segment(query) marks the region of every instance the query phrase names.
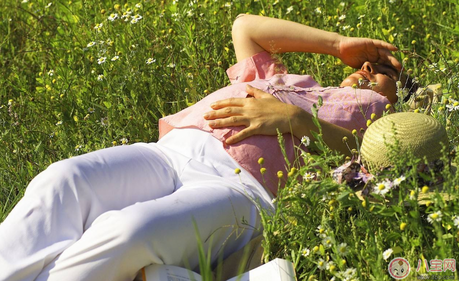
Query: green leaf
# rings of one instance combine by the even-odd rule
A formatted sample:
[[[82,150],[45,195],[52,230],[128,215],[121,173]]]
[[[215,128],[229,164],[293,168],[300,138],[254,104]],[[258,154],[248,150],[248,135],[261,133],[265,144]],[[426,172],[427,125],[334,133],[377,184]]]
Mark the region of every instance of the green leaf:
[[[38,151],[40,148],[42,144],[41,140],[35,147],[34,151],[35,153],[38,152]]]
[[[323,104],[323,99],[321,95],[319,95],[318,98],[318,105],[320,108]]]
[[[312,120],[314,124],[317,128],[321,128],[320,124],[318,119],[314,117]]]
[[[399,253],[403,252],[403,250],[400,246],[396,246],[392,248],[393,252],[394,255]]]
[[[70,22],[77,23],[79,22],[79,17],[76,15],[72,15],[71,19],[73,20]]]
[[[395,232],[390,232],[392,233],[386,234],[386,237],[387,241],[391,241],[392,242],[396,241],[401,238],[401,235],[400,234]]]
[[[336,199],[339,201],[342,201],[343,199],[347,199],[349,195],[351,192],[349,191],[346,191],[342,192],[339,196],[338,195]]]
[[[415,247],[420,246],[421,244],[420,240],[418,239],[420,238],[415,238],[417,239],[411,239],[411,245]]]
[[[419,212],[415,211],[410,211],[409,213],[411,217],[416,218],[420,217],[419,216]]]
[[[323,255],[325,255],[325,249],[323,245],[321,244],[319,247],[320,253]]]
[[[29,176],[32,176],[30,177],[34,176],[35,173],[34,172],[33,166],[29,161],[25,162],[27,163],[27,169]]]
[[[111,108],[111,103],[107,101],[104,101],[103,103],[107,109]]]
[[[316,106],[316,104],[313,104],[312,108],[311,106],[311,112],[313,116],[313,117],[317,118],[318,116],[318,110]]]
[[[393,216],[395,213],[400,212],[401,212],[401,207],[397,206],[392,206],[389,208],[384,208],[380,211],[377,213],[383,216]]]

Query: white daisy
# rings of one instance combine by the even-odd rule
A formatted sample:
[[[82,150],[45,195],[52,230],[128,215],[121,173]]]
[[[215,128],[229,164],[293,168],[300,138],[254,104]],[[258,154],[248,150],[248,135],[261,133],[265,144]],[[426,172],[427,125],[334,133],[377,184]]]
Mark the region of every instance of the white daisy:
[[[331,271],[336,268],[335,263],[333,261],[329,261],[326,265],[326,269]]]
[[[303,175],[303,179],[307,182],[309,182],[314,179],[314,173],[306,172],[304,176]]]
[[[348,251],[347,245],[346,243],[342,243],[338,245],[337,249],[339,254],[344,256],[347,255]]]
[[[454,216],[453,219],[454,224],[458,229],[459,227],[459,216]]]
[[[442,215],[441,211],[436,211],[438,212],[435,212],[431,214],[429,214],[427,218],[428,222],[432,224],[434,222],[440,222],[442,219]]]
[[[454,100],[450,100],[450,103],[446,105],[446,107],[451,113],[451,111],[455,111],[459,110],[459,102]]]
[[[332,238],[329,236],[325,236],[322,240],[322,245],[326,248],[330,248],[332,245]]]
[[[356,273],[356,269],[354,268],[347,268],[345,272],[343,274],[344,279],[346,280],[350,280],[354,277]]]
[[[149,58],[146,60],[146,64],[148,65],[154,63],[156,60],[157,59]]]
[[[142,16],[141,16],[137,14],[137,15],[131,17],[131,24],[134,24],[138,22],[138,21],[142,19]]]
[[[116,13],[112,13],[108,18],[108,20],[113,21],[119,18],[118,14]]]
[[[311,251],[307,248],[305,248],[301,251],[301,255],[305,257],[309,256],[310,252]]]
[[[390,248],[388,249],[387,250],[383,252],[383,256],[384,260],[388,261],[387,260],[391,255],[393,252],[394,251]]]
[[[309,146],[310,144],[310,138],[306,136],[303,136],[301,139],[301,143],[306,146]]]
[[[319,225],[316,230],[316,233],[317,231],[318,235],[323,234],[327,233],[326,232],[325,228],[321,225]]]
[[[319,258],[319,261],[317,263],[318,267],[320,270],[324,270],[326,268],[327,264],[327,262],[321,258]]]
[[[99,58],[97,62],[99,63],[97,64],[101,64],[105,63],[106,59],[106,57],[102,57],[100,58]]]
[[[376,184],[376,185],[373,190],[373,193],[377,194],[382,195],[386,194],[390,189],[391,185],[391,182],[387,180],[384,181]]]
[[[402,175],[403,176],[399,176],[401,177],[395,179],[393,183],[394,183],[395,186],[397,186],[401,184],[401,182],[403,182],[406,178],[406,177]]]

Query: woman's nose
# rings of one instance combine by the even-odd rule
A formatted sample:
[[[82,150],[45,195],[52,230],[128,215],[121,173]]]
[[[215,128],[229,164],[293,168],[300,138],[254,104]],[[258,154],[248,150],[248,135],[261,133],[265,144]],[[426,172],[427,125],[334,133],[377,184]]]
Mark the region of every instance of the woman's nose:
[[[374,72],[374,68],[371,62],[366,61],[363,65],[362,64],[361,70],[366,71],[372,73]]]

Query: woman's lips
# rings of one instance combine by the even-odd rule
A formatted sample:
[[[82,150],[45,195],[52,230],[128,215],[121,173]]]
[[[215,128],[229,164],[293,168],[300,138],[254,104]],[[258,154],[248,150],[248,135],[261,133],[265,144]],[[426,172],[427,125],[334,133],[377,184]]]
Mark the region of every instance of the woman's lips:
[[[369,75],[370,74],[364,71],[357,71],[356,73],[362,76],[365,80],[370,81],[371,81]]]

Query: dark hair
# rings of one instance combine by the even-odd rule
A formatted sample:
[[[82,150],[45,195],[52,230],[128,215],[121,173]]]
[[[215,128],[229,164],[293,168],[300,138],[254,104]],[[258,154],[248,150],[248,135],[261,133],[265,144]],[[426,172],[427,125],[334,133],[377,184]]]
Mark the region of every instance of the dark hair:
[[[409,100],[413,94],[415,94],[419,86],[415,79],[409,76],[409,74],[402,73],[400,81],[401,80],[403,87],[403,89],[406,89],[408,94],[404,97],[403,101],[405,102],[409,101]]]

